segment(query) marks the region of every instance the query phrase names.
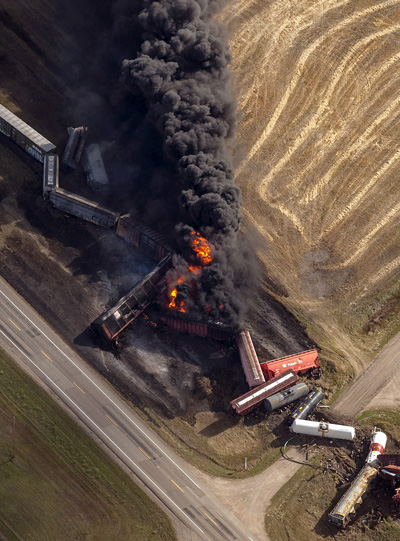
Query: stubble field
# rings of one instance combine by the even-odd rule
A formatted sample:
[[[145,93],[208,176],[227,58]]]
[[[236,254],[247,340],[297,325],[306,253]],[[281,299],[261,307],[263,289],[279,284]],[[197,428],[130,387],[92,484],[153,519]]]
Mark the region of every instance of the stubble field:
[[[245,0],[227,8],[221,18],[229,29],[237,98],[242,115],[238,125],[238,136],[234,150],[238,163],[236,180],[244,192],[246,222],[258,232],[257,248],[266,272],[274,285],[270,290],[303,321],[312,337],[336,358],[337,367],[349,365],[356,375],[363,370],[382,345],[398,329],[399,299],[399,232],[400,188],[398,181],[400,114],[399,84],[400,80],[400,3],[396,1],[298,1],[266,2],[259,0]]]

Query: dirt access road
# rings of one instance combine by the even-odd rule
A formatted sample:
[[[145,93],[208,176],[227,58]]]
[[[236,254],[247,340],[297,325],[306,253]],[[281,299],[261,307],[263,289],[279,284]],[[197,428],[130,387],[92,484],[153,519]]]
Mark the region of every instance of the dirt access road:
[[[400,332],[386,345],[375,359],[340,398],[335,404],[332,410],[338,413],[351,417],[357,417],[363,410],[379,408],[392,409],[400,409],[400,395],[399,391],[400,379],[399,371],[400,361]]]

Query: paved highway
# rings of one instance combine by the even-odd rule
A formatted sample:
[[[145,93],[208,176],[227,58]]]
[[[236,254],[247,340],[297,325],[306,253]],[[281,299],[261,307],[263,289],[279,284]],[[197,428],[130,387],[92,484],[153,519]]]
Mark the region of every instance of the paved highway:
[[[197,481],[185,471],[185,464],[138,416],[124,399],[98,374],[84,362],[4,280],[0,277],[0,344],[26,368],[42,380],[84,424],[91,431],[130,469],[173,514],[191,532],[186,538],[206,540],[253,540],[257,540],[227,509],[207,495]]]

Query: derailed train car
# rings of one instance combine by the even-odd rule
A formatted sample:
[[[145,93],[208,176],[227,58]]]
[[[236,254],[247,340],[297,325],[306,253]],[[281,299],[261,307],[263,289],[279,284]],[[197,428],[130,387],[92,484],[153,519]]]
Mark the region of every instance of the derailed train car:
[[[116,227],[116,234],[128,242],[132,244],[140,251],[155,261],[160,261],[165,258],[168,254],[172,253],[172,249],[169,246],[166,240],[160,233],[149,227],[140,223],[128,214],[129,215],[124,215],[119,218]]]
[[[87,199],[69,192],[60,188],[54,188],[49,193],[49,199],[56,208],[67,213],[95,224],[107,228],[114,228],[118,219],[119,214]]]
[[[292,424],[296,419],[300,419],[304,420],[315,410],[318,405],[325,397],[323,393],[315,388],[313,388],[298,404],[292,411],[288,416],[286,420],[288,424]]]
[[[282,390],[292,386],[299,380],[299,376],[292,370],[288,370],[288,371],[251,390],[230,402],[230,408],[237,414],[242,416],[252,412],[260,406],[264,400]]]
[[[81,127],[75,128],[69,127],[68,130],[69,137],[64,151],[62,159],[62,163],[74,169],[78,167],[83,151],[85,144],[87,136],[87,127]]]
[[[234,327],[223,323],[211,320],[201,321],[192,320],[186,317],[165,313],[160,316],[161,328],[163,330],[168,330],[210,338],[222,341],[230,341],[235,331]]]
[[[48,199],[50,192],[54,189],[59,187],[59,158],[57,154],[47,154],[44,159],[43,180],[43,199]]]
[[[19,146],[40,162],[43,163],[46,155],[55,151],[56,146],[49,141],[25,122],[4,106],[0,104],[0,132],[15,142]]]
[[[100,336],[107,341],[115,340],[121,332],[137,318],[151,304],[155,301],[165,281],[165,275],[171,264],[171,256],[169,253],[156,267],[141,280],[123,297],[111,308],[96,319],[91,326],[94,331]]]
[[[301,374],[309,374],[313,377],[317,378],[321,376],[321,370],[318,352],[316,348],[280,358],[265,362],[260,365],[266,380],[278,375],[289,368]]]
[[[277,393],[265,399],[263,403],[266,410],[269,413],[282,408],[303,397],[309,392],[308,386],[304,383],[300,383],[290,388]]]
[[[351,517],[356,511],[357,506],[361,503],[363,498],[371,487],[373,481],[376,477],[378,473],[378,457],[384,450],[387,438],[385,433],[374,427],[371,436],[371,442],[369,452],[364,465],[345,493],[328,516],[330,522],[341,528],[345,528]]]
[[[242,330],[236,334],[236,341],[242,366],[245,374],[246,380],[250,389],[258,386],[265,382],[265,378],[258,359],[250,334],[248,330]]]

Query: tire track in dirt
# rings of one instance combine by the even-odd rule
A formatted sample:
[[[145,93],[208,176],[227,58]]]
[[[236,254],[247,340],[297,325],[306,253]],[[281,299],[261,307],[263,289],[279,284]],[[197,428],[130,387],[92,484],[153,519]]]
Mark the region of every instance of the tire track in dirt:
[[[400,256],[399,256],[393,260],[389,263],[384,266],[377,274],[373,275],[368,279],[367,283],[364,287],[364,290],[367,290],[371,286],[377,282],[379,282],[385,278],[395,270],[399,271],[398,270],[400,266]]]
[[[338,84],[343,80],[345,70],[347,70],[350,76],[353,74],[356,64],[362,61],[364,56],[370,53],[368,49],[361,51],[358,50],[367,46],[378,38],[400,31],[400,23],[392,28],[384,29],[364,38],[351,47],[351,49],[345,54],[343,59],[334,72],[326,92],[311,119],[305,127],[301,128],[299,135],[291,145],[289,149],[262,181],[259,187],[260,197],[265,198],[265,189],[275,175],[277,175],[287,163],[293,155],[310,135],[312,131],[316,130],[320,126],[321,120],[329,111],[329,102],[334,95]],[[302,203],[311,201],[319,194],[319,187],[323,183],[317,183],[319,184],[311,189],[300,201]]]
[[[327,40],[336,33],[341,30],[357,21],[370,15],[385,9],[399,4],[399,0],[386,0],[386,1],[358,12],[343,20],[308,46],[306,50],[302,53],[294,71],[294,75],[290,81],[280,101],[267,125],[249,152],[246,161],[250,161],[260,149],[268,138],[273,129],[290,99],[299,82],[302,78],[308,61],[311,55]]]

